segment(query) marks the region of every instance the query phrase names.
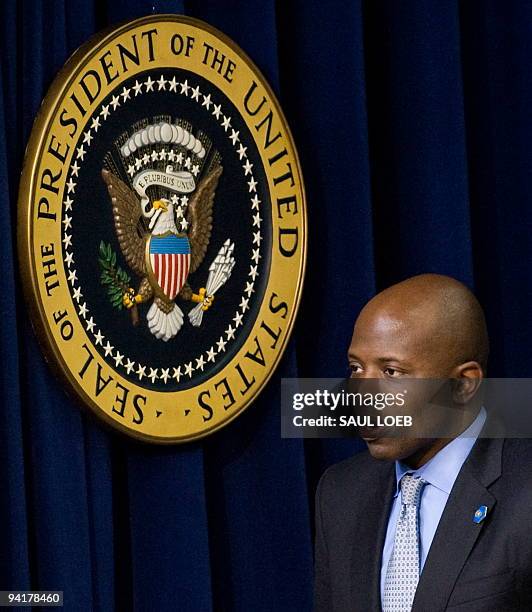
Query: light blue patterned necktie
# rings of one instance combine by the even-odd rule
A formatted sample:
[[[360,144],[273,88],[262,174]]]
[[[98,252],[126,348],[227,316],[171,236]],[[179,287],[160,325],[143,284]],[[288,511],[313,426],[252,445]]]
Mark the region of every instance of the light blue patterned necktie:
[[[402,507],[397,521],[393,549],[388,565],[386,573],[382,606],[384,612],[410,612],[419,580],[420,562],[419,537],[419,506],[421,497],[426,481],[418,477],[407,474],[401,478],[401,487]]]

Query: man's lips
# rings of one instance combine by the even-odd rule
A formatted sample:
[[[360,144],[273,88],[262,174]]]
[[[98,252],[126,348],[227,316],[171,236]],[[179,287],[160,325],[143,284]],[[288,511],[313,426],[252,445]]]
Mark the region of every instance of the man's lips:
[[[363,440],[367,442],[369,441],[373,441],[379,438],[383,433],[384,428],[380,427],[359,427],[358,432],[360,436]]]
[[[366,442],[374,441],[385,436],[389,428],[382,426],[373,426],[371,427],[363,426],[358,428],[358,432],[360,437]]]

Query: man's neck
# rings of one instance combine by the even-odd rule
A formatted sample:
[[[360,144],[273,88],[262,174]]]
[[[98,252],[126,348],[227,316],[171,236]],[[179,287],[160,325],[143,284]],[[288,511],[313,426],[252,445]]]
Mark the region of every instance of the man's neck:
[[[431,445],[418,450],[418,451],[401,462],[413,469],[418,469],[424,465],[429,461],[449,443],[454,439],[452,438],[442,438],[438,439],[435,439]]]
[[[431,441],[432,443],[420,449],[410,456],[402,461],[404,464],[413,469],[418,469],[427,463],[447,445],[456,438],[438,438]],[[461,431],[457,437],[465,432],[471,425],[479,415],[481,409],[480,407],[474,410],[471,417],[466,424],[462,426]]]

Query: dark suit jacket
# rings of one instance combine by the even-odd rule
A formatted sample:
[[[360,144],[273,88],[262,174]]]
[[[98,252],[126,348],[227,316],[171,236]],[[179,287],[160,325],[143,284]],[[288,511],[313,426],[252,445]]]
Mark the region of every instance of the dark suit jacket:
[[[416,612],[439,612],[445,610],[457,612],[493,612],[532,611],[532,440],[503,439],[478,439],[457,478],[440,521],[419,581],[412,610]],[[328,469],[320,480],[316,497],[316,547],[315,612],[380,612],[380,577],[382,552],[395,484],[394,463],[376,461],[366,451]],[[478,525],[473,522],[474,511],[482,504],[489,508],[487,518]]]

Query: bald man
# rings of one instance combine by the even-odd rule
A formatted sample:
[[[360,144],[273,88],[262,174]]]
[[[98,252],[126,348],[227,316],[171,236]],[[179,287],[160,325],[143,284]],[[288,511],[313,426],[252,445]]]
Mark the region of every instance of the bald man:
[[[459,612],[532,611],[532,442],[528,440],[490,439],[481,436],[488,415],[480,402],[479,383],[485,374],[488,355],[488,339],[483,311],[474,295],[463,285],[450,277],[426,274],[414,277],[378,293],[363,309],[356,321],[347,356],[353,377],[391,381],[398,379],[453,379],[454,400],[465,420],[456,438],[387,437],[361,432],[369,450],[328,469],[320,480],[316,496],[315,612],[437,612],[448,610]],[[408,409],[415,415],[424,403],[413,403]]]

